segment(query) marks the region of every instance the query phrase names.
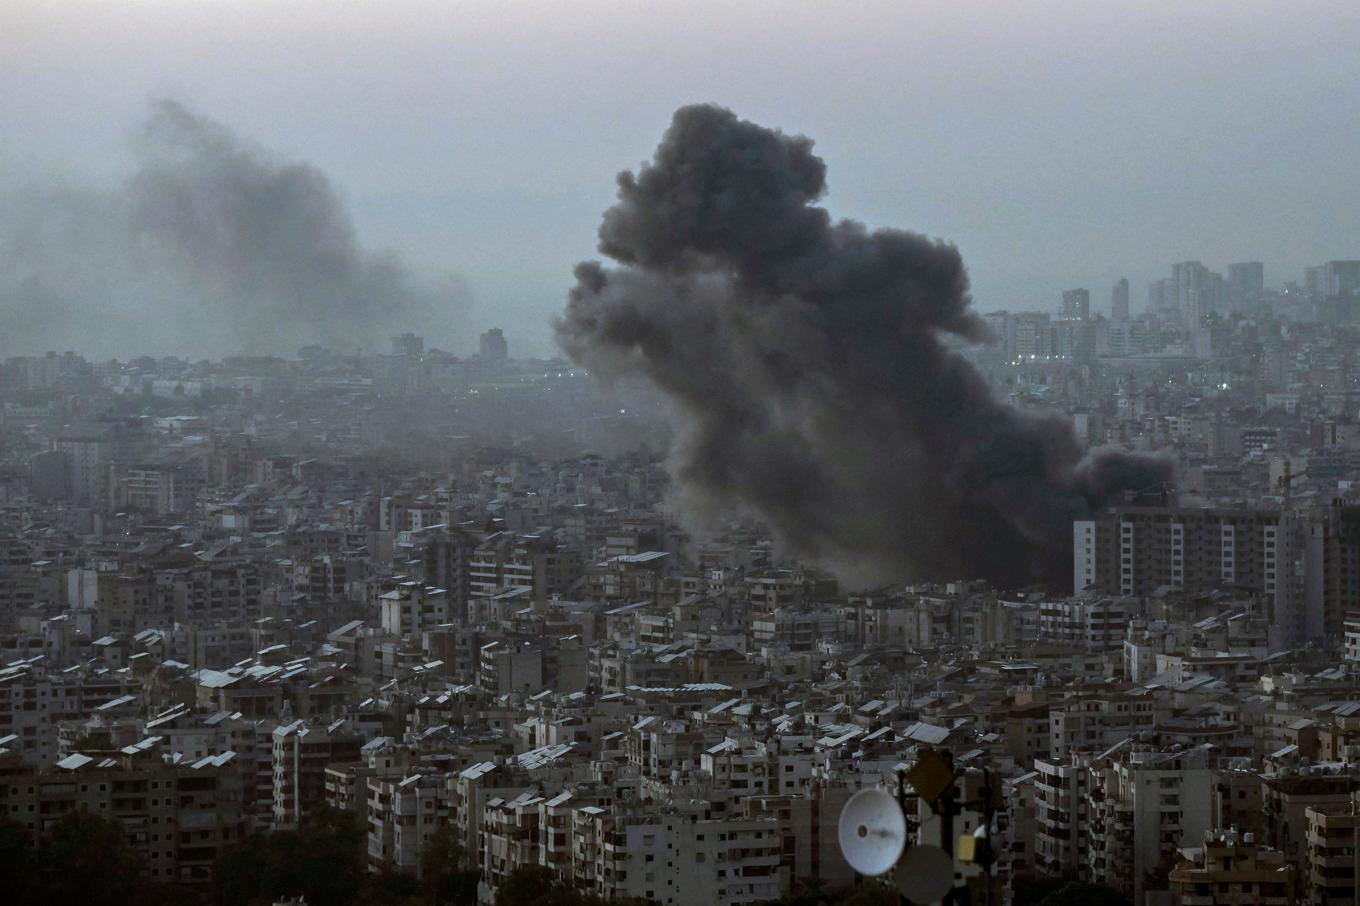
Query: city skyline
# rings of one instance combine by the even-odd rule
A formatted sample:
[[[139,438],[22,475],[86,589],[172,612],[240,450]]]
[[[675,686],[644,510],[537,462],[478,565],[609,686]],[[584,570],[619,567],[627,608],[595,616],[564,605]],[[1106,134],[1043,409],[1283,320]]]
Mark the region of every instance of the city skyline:
[[[710,100],[790,133],[813,135],[835,174],[826,203],[839,214],[876,226],[900,225],[953,242],[965,258],[978,311],[1049,307],[1067,287],[1091,287],[1094,311],[1105,310],[1108,286],[1123,275],[1138,289],[1171,262],[1263,260],[1274,282],[1319,262],[1355,255],[1358,151],[1333,124],[1355,120],[1355,98],[1334,88],[1360,76],[1353,52],[1360,22],[1348,4],[1318,4],[1307,18],[1283,4],[1113,7],[1053,2],[1014,10],[998,4],[868,4],[858,18],[768,4],[635,7],[603,3],[564,8],[472,3],[451,9],[425,3],[326,8],[327,41],[312,41],[319,5],[250,1],[223,18],[218,4],[13,3],[0,11],[0,116],[11,126],[0,144],[0,191],[46,182],[109,187],[131,170],[128,139],[152,98],[173,97],[284,161],[309,161],[332,180],[366,248],[396,251],[421,278],[462,277],[470,299],[467,338],[501,323],[538,355],[550,352],[549,317],[560,305],[574,261],[593,255],[592,237],[615,175],[646,155],[651,138],[680,104]],[[854,68],[829,65],[838,48],[854,48]],[[437,325],[408,324],[439,341]]]

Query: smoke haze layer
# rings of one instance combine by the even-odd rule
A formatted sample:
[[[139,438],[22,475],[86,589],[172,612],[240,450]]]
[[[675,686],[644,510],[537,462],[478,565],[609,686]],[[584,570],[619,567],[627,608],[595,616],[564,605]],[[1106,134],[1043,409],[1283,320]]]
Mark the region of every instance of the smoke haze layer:
[[[740,504],[765,519],[788,552],[824,563],[849,580],[866,584],[909,579],[981,576],[1003,583],[1060,582],[1070,578],[1072,522],[1135,489],[1170,478],[1167,461],[1109,450],[1087,455],[1065,418],[1019,411],[995,399],[982,376],[943,340],[981,341],[987,330],[970,308],[967,276],[958,251],[949,244],[899,230],[869,230],[854,221],[835,221],[815,202],[825,190],[825,167],[808,140],[742,121],[727,109],[702,105],[680,108],[650,163],[619,176],[618,202],[603,215],[599,249],[618,266],[582,262],[556,334],[571,359],[604,379],[640,377],[656,385],[673,403],[677,432],[671,460],[682,509],[702,517]]]
[[[394,257],[370,254],[359,246],[349,214],[324,173],[305,163],[278,162],[244,143],[222,125],[196,115],[175,101],[158,101],[137,134],[135,171],[116,192],[69,186],[29,186],[4,198],[0,215],[0,354],[30,354],[72,348],[96,354],[131,356],[142,352],[211,355],[230,353],[289,353],[314,342],[340,350],[376,349],[387,336],[407,330],[444,329],[465,315],[466,293],[456,280],[439,287],[418,282]]]

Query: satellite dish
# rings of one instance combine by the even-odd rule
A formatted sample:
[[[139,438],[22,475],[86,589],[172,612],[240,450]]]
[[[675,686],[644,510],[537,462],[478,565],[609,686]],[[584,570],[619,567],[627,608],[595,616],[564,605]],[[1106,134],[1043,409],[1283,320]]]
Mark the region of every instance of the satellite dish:
[[[839,842],[847,863],[858,873],[869,876],[883,875],[890,871],[901,856],[906,843],[907,833],[906,821],[902,811],[894,797],[883,789],[865,789],[858,792],[847,801],[839,820]]]
[[[898,891],[911,902],[921,904],[932,903],[942,899],[954,886],[954,860],[943,849],[930,845],[917,845],[908,850],[898,867],[894,880]]]

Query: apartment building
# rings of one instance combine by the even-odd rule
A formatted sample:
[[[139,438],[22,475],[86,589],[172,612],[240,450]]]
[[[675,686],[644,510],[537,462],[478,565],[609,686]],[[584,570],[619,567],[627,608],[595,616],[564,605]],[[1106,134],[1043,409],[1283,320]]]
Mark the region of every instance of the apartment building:
[[[1307,822],[1306,849],[1306,876],[1303,887],[1310,906],[1353,906],[1357,893],[1357,880],[1360,876],[1360,817],[1353,797],[1351,802],[1313,805],[1306,808],[1303,813]]]
[[[576,812],[572,878],[577,888],[606,898],[637,897],[669,905],[701,902],[734,906],[778,899],[786,883],[781,868],[779,822],[770,818],[712,818],[705,816],[706,803],[676,803],[672,811],[664,813],[588,806]]]
[[[1144,596],[1164,587],[1202,590],[1225,584],[1273,591],[1279,559],[1277,539],[1282,515],[1278,510],[1196,509],[1173,507],[1115,507],[1094,519],[1074,522],[1074,591],[1092,589],[1109,595]]]
[[[292,566],[292,582],[295,593],[305,595],[313,602],[329,602],[343,599],[346,594],[348,583],[363,578],[364,573],[362,560],[356,557],[350,557],[339,554],[326,553],[295,559]]]
[[[217,857],[248,832],[248,819],[243,808],[243,776],[231,751],[177,764],[163,762],[161,740],[151,736],[112,757],[73,753],[43,771],[22,771],[0,775],[0,812],[35,834],[46,833],[57,820],[70,811],[84,810],[119,823],[127,843],[141,858],[151,881],[199,885],[211,883]]]
[[[1342,643],[1344,613],[1360,607],[1360,508],[1335,504],[1304,509],[1242,509],[1166,507],[1115,507],[1094,519],[1074,522],[1073,582],[1075,590],[1132,596],[1147,596],[1163,588],[1206,591],[1219,587],[1237,587],[1262,596],[1271,609],[1271,647],[1298,647],[1308,642]]]
[[[1077,599],[1046,601],[1039,604],[1038,640],[1074,646],[1092,652],[1117,650],[1122,647],[1131,614],[1131,602],[1115,598]]]
[[[1213,784],[1209,747],[1171,752],[1142,748],[1127,742],[1091,761],[1087,809],[1088,823],[1082,840],[1087,849],[1088,878],[1130,893],[1136,903],[1142,902],[1149,878],[1188,840],[1202,839],[1212,827],[1211,791]]]
[[[1082,842],[1087,824],[1088,756],[1074,753],[1063,759],[1037,759],[1034,763],[1035,847],[1035,867],[1043,874],[1058,877],[1084,877],[1089,873]]]
[[[429,838],[437,830],[448,823],[449,805],[447,782],[444,774],[429,772],[416,772],[398,779],[375,774],[366,779],[367,794],[365,816],[367,831],[367,858],[370,869],[377,872],[390,871],[419,875],[421,855]]]
[[[1180,861],[1169,876],[1171,890],[1180,906],[1294,906],[1295,867],[1285,862],[1283,854],[1256,844],[1252,834],[1217,830],[1208,833],[1200,846],[1184,846],[1180,852]]]
[[[507,588],[528,588],[533,601],[545,601],[555,594],[566,594],[571,583],[581,576],[584,570],[584,558],[579,550],[559,544],[552,536],[501,532],[487,537],[472,552],[468,566],[468,580],[469,597],[475,599],[490,598]]]
[[[422,562],[424,582],[445,589],[453,602],[465,602],[472,594],[470,566],[473,555],[481,540],[480,535],[465,527],[457,526],[437,526],[409,535],[408,541]],[[466,621],[466,612],[460,608],[454,618],[459,622]]]
[[[175,621],[188,624],[198,624],[227,620],[242,623],[261,617],[261,592],[263,588],[262,567],[253,563],[233,563],[224,561],[194,567],[175,573],[174,591],[175,597]]]
[[[573,746],[563,744],[530,750],[511,758],[498,757],[494,760],[475,763],[446,776],[449,822],[454,828],[469,858],[476,859],[478,869],[486,870],[481,861],[485,852],[483,837],[486,829],[482,820],[487,804],[493,800],[509,801],[531,787],[539,789],[560,788],[592,779],[590,764],[579,757]]]
[[[149,628],[161,628],[171,626],[175,622],[180,600],[174,575],[166,571],[142,568],[95,573],[93,610],[96,616],[96,625],[101,633],[136,633]]]
[[[857,787],[847,782],[828,783],[819,781],[813,785],[803,787],[799,792],[782,795],[758,795],[745,799],[741,814],[753,818],[774,819],[777,823],[782,876],[787,879],[815,879],[829,887],[853,884],[854,875],[841,850],[838,837],[838,820],[845,803],[857,791]]]
[[[1060,759],[1075,751],[1100,751],[1123,740],[1154,728],[1157,716],[1157,702],[1143,690],[1132,690],[1128,692],[1112,694],[1078,693],[1066,699],[1049,701],[1047,706],[1049,733],[1047,750],[1050,757]]]
[[[367,739],[348,722],[343,720],[324,725],[314,725],[301,719],[276,727],[272,732],[273,802],[274,825],[281,828],[296,827],[326,800],[326,767],[332,763],[356,761]]]
[[[820,640],[831,636],[835,633],[839,622],[837,615],[832,611],[800,610],[787,605],[752,613],[751,621],[752,642],[757,647],[777,647],[792,651],[812,651]],[[756,582],[765,581],[757,578]]]
[[[396,587],[377,596],[377,606],[383,631],[398,638],[416,635],[422,632],[433,630],[453,620],[456,609],[445,589],[425,585],[417,581],[404,581]]]
[[[1308,865],[1309,847],[1309,809],[1314,809],[1318,817],[1314,823],[1323,837],[1330,836],[1336,826],[1322,817],[1332,808],[1349,808],[1353,796],[1360,788],[1360,776],[1325,766],[1308,766],[1300,769],[1284,768],[1277,773],[1262,777],[1262,813],[1264,825],[1264,843],[1283,852],[1288,863],[1302,867]],[[1296,880],[1296,893],[1301,892],[1303,877]]]
[[[14,737],[5,745],[31,767],[37,768],[50,763],[58,757],[60,724],[64,721],[83,720],[95,715],[101,706],[125,697],[137,689],[136,680],[130,674],[91,669],[72,671],[49,672],[40,656],[0,667],[0,738]]]

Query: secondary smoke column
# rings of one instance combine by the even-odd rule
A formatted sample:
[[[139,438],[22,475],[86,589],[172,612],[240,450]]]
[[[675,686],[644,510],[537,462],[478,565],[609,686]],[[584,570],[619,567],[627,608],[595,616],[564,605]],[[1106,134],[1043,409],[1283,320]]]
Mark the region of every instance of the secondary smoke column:
[[[292,352],[304,344],[319,343],[343,350],[373,346],[395,331],[444,324],[459,317],[466,298],[456,283],[441,287],[420,283],[395,258],[370,254],[359,246],[350,216],[324,173],[306,163],[277,161],[240,140],[222,125],[196,115],[172,100],[156,102],[137,135],[137,169],[117,192],[102,192],[70,186],[27,189],[0,206],[0,343],[6,352],[32,354],[47,348],[92,348],[122,356],[149,351],[219,354],[226,352]]]
[[[1069,423],[1057,416],[1024,413],[996,400],[975,368],[943,342],[948,335],[975,342],[987,336],[981,320],[971,312],[966,271],[954,246],[910,233],[835,221],[815,202],[825,191],[825,167],[809,139],[763,128],[718,107],[703,105],[678,110],[651,163],[619,176],[618,202],[603,215],[599,249],[618,264],[581,263],[556,337],[571,359],[606,379],[644,377],[674,403],[677,438],[670,456],[683,507],[690,513],[713,514],[738,503],[757,512],[790,552],[826,563],[850,580],[866,583],[924,577],[984,576],[1000,582],[1059,581],[1070,575],[1071,521],[1121,496],[1170,477],[1166,461],[1110,451],[1086,457]]]

